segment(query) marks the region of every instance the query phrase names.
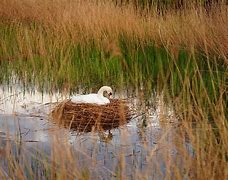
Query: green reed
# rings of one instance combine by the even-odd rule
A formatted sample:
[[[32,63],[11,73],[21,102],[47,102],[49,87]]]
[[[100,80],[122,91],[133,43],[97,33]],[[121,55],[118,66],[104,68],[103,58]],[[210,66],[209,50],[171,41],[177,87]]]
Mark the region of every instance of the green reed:
[[[147,86],[159,92],[165,90],[173,97],[177,96],[187,84],[190,88],[204,88],[212,99],[215,100],[219,97],[219,88],[226,89],[227,67],[218,58],[206,56],[203,52],[194,54],[190,54],[183,48],[179,50],[177,57],[173,57],[169,51],[164,47],[157,47],[153,41],[149,41],[142,44],[135,40],[130,40],[123,35],[119,37],[118,43],[121,53],[118,55],[112,55],[112,53],[99,48],[92,39],[86,45],[74,42],[68,37],[61,41],[41,27],[35,27],[33,24],[29,25],[18,24],[14,26],[0,26],[1,40],[1,49],[0,53],[1,61],[1,78],[5,77],[6,79],[10,77],[11,72],[15,73],[22,81],[36,84],[40,87],[51,90],[53,88],[62,88],[66,86],[73,88],[82,85],[93,85],[108,84],[121,87],[125,85],[136,86],[142,85]]]

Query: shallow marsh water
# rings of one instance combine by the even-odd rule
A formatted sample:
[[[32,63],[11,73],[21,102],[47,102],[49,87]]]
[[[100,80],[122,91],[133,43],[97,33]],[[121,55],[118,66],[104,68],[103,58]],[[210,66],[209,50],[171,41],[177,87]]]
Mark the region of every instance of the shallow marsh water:
[[[56,141],[61,144],[69,144],[73,149],[77,158],[77,164],[79,168],[88,170],[95,177],[101,178],[118,177],[116,173],[120,171],[120,161],[125,160],[124,174],[130,178],[134,178],[133,170],[137,169],[143,173],[149,171],[150,177],[163,178],[166,173],[167,164],[165,161],[166,156],[169,156],[170,162],[181,158],[176,147],[176,143],[184,143],[189,150],[189,153],[192,153],[191,146],[187,141],[178,142],[175,138],[178,133],[178,122],[175,117],[171,107],[165,105],[161,96],[151,95],[150,99],[144,100],[139,96],[140,93],[131,94],[130,92],[123,92],[116,91],[114,98],[128,98],[130,101],[130,107],[139,113],[130,121],[130,122],[112,130],[104,132],[78,132],[73,129],[61,127],[53,119],[51,120],[49,114],[58,101],[59,102],[69,97],[69,94],[64,93],[41,93],[34,89],[25,89],[18,84],[13,84],[9,85],[4,85],[0,86],[1,101],[0,102],[0,130],[1,150],[5,146],[7,141],[11,142],[13,151],[15,151],[15,156],[18,156],[18,150],[23,145],[22,151],[26,151],[30,152],[30,164],[34,163],[32,156],[38,152],[50,156],[52,149],[52,144]],[[41,167],[38,167],[40,175],[43,173]],[[1,163],[6,166],[6,161],[3,159]],[[83,90],[76,93],[85,93]],[[180,168],[182,164],[177,164]]]

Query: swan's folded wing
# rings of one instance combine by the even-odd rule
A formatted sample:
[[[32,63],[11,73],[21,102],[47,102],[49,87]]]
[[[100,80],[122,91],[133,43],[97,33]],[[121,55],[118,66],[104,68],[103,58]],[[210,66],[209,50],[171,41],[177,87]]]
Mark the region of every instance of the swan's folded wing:
[[[85,95],[73,96],[71,99],[71,101],[74,103],[99,103],[99,97],[98,99],[97,94],[87,94],[89,95]]]
[[[72,102],[75,103],[89,103],[93,104],[104,105],[110,103],[109,99],[108,99],[104,97],[100,97],[96,94],[89,94],[87,95],[83,95],[73,96],[71,99]]]
[[[71,101],[74,103],[83,103],[83,99],[80,94],[79,96],[75,96],[71,97]]]

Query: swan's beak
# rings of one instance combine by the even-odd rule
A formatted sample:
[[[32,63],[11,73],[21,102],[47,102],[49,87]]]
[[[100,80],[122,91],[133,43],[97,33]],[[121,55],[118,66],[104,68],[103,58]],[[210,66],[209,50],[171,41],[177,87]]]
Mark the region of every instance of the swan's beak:
[[[110,99],[112,96],[112,92],[108,93],[109,97]]]

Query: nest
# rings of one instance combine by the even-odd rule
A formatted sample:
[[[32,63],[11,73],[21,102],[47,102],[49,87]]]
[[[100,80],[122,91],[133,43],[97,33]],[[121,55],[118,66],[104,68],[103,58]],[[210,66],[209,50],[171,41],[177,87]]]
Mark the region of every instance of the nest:
[[[52,119],[60,125],[78,131],[89,132],[93,130],[110,130],[119,126],[125,124],[131,120],[132,114],[130,111],[126,101],[122,100],[112,99],[109,104],[105,105],[101,105],[81,103],[73,103],[69,100],[59,103],[51,113]]]

